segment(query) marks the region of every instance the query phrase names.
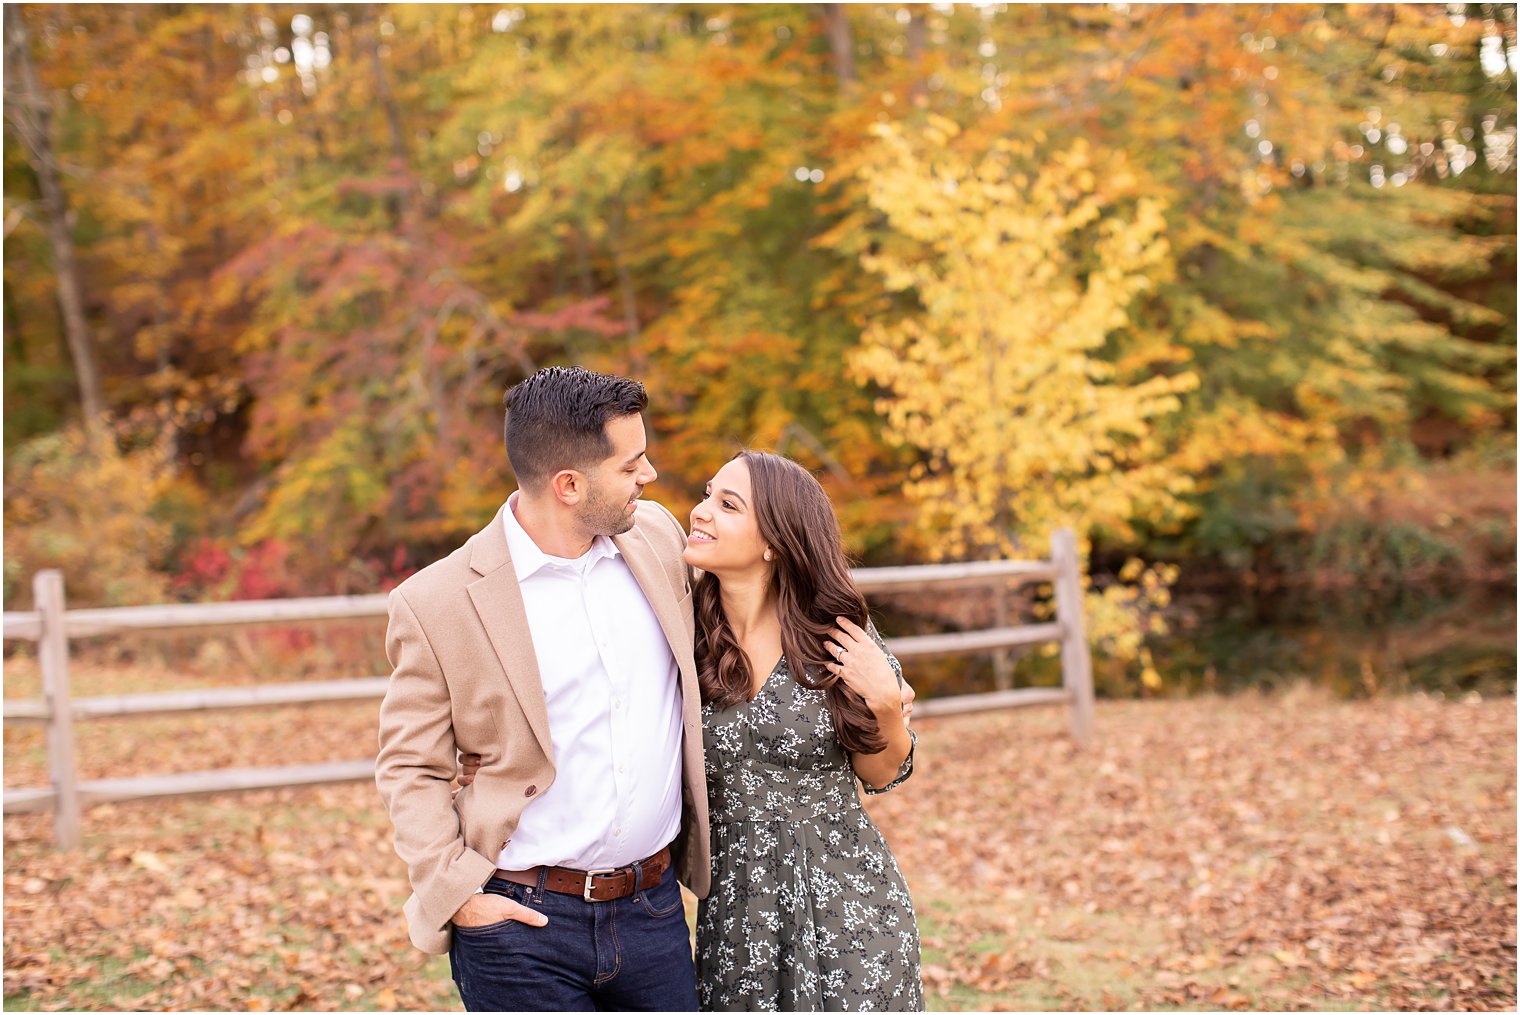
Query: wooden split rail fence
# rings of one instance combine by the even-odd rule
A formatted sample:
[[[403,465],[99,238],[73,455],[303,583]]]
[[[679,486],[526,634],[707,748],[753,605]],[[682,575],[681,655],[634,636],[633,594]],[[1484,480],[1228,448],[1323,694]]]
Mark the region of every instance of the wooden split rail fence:
[[[45,723],[50,787],[4,789],[4,813],[54,811],[56,841],[66,849],[80,843],[82,809],[104,803],[372,779],[375,759],[79,781],[75,775],[75,721],[379,699],[386,693],[387,676],[73,699],[69,686],[70,642],[77,639],[258,624],[292,624],[385,617],[388,596],[374,595],[66,610],[62,573],[50,570],[34,576],[34,611],[3,613],[3,638],[37,642],[43,690],[42,700],[5,700],[3,712],[6,724]],[[1081,744],[1091,740],[1093,725],[1093,686],[1074,533],[1061,529],[1053,536],[1049,561],[1001,561],[859,569],[852,575],[866,593],[917,591],[930,588],[991,586],[998,590],[997,626],[988,629],[886,639],[898,658],[998,653],[999,684],[1008,683],[1007,649],[1058,642],[1063,683],[1060,687],[1009,689],[919,701],[914,711],[921,717],[1026,705],[1057,703],[1070,705],[1072,734]],[[1057,617],[1055,621],[1007,627],[1002,603],[1010,586],[1033,582],[1052,582]]]

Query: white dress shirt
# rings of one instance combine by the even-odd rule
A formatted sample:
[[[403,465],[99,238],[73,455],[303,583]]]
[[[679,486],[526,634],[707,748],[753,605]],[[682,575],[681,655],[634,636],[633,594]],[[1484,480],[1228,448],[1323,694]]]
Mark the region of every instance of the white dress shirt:
[[[503,514],[505,537],[521,589],[546,701],[556,775],[553,783],[526,806],[516,831],[497,859],[499,869],[522,870],[543,864],[586,870],[623,866],[651,855],[675,838],[681,818],[682,701],[678,666],[651,606],[612,539],[598,535],[587,552],[573,560],[545,554],[514,517],[518,494],[513,493]]]

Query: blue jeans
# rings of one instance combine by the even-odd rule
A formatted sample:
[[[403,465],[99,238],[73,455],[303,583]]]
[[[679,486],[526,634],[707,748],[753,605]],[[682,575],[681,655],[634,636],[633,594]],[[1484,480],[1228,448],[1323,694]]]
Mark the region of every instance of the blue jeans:
[[[544,914],[549,921],[543,928],[510,921],[474,927],[453,927],[450,957],[453,977],[468,1011],[696,1011],[697,1003],[692,953],[679,886],[673,868],[666,871],[657,887],[616,900],[588,903],[580,897],[541,890],[494,878],[485,886],[488,893],[502,895]]]

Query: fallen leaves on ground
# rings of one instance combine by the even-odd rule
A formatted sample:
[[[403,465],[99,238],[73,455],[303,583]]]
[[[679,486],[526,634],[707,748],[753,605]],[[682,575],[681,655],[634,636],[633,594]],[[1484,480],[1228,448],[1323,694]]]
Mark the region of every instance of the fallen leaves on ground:
[[[1029,709],[921,721],[918,772],[903,788],[869,802],[911,883],[922,926],[929,1003],[938,1008],[1483,1009],[1515,1007],[1515,701],[1447,702],[1421,697],[1342,703],[1303,692],[1187,701],[1099,703],[1097,744],[1080,750],[1067,738],[1061,709]],[[374,787],[362,784],[96,807],[85,814],[85,846],[68,854],[51,848],[49,818],[17,815],[5,820],[4,983],[8,1009],[412,1010],[459,1007],[445,959],[423,956],[408,945],[399,908],[408,891]],[[374,741],[372,706],[202,716],[187,737],[143,734],[144,721],[80,724],[79,767],[86,777],[214,767],[210,762],[249,765],[364,755]],[[32,786],[42,779],[32,731],[6,730],[6,783]]]
[[[922,723],[919,771],[903,791],[871,802],[909,878],[925,926],[926,985],[941,1006],[1027,1008],[1486,1009],[1515,1007],[1515,706],[1513,700],[1449,703],[1421,697],[1346,703],[1299,691],[1281,696],[1099,705],[1098,744],[1083,752],[1065,737],[1061,711],[1008,712]]]

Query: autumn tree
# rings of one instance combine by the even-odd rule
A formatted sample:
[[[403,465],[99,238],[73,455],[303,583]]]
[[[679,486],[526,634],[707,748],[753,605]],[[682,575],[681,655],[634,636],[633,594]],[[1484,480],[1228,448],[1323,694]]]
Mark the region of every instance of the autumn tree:
[[[1095,530],[1125,531],[1132,517],[1180,514],[1192,481],[1172,464],[1155,436],[1155,420],[1180,409],[1179,395],[1198,383],[1174,347],[1110,351],[1116,332],[1128,322],[1131,303],[1172,271],[1157,201],[1135,195],[1135,177],[1079,144],[1045,158],[1021,142],[999,141],[985,151],[961,151],[952,122],[937,118],[916,132],[883,127],[878,158],[866,171],[872,200],[892,234],[865,261],[887,292],[910,292],[915,311],[869,325],[851,365],[857,375],[886,391],[879,403],[893,439],[911,445],[924,455],[904,490],[919,506],[924,546],[932,557],[1029,556],[1045,545],[1053,528],[1073,523],[1085,537]]]
[[[660,497],[679,510],[736,445],[772,446],[817,470],[837,501],[852,549],[873,561],[909,561],[930,552],[904,488],[947,468],[875,410],[886,383],[863,379],[857,350],[907,342],[914,320],[954,351],[975,328],[968,306],[1021,315],[1018,328],[981,326],[999,341],[1059,333],[1041,299],[1086,300],[1104,230],[1127,223],[1156,263],[1130,264],[1110,241],[1123,319],[1076,343],[1058,381],[1099,399],[1045,423],[1077,435],[1102,422],[1112,434],[1020,468],[1052,485],[997,528],[1077,510],[1102,559],[1209,556],[1243,569],[1264,549],[1307,537],[1340,491],[1376,491],[1408,463],[1474,446],[1513,447],[1514,15],[1512,5],[707,5],[323,5],[121,5],[14,5],[48,110],[102,397],[119,423],[118,450],[163,446],[177,477],[144,512],[173,519],[168,569],[203,535],[235,548],[289,541],[315,583],[366,588],[380,572],[436,554],[476,527],[510,484],[496,434],[500,390],[539,364],[570,362],[640,375],[650,387]],[[16,121],[7,120],[5,281],[7,452],[57,431],[80,403],[41,185]],[[962,265],[881,204],[890,146],[872,130],[885,129],[913,152],[917,172],[998,170],[1032,183],[1065,164],[1071,193],[1025,212],[1052,215],[1062,289],[990,290],[972,268],[1029,271],[1029,252],[964,249]],[[892,262],[956,273],[966,289],[921,304],[918,284],[888,286]],[[1126,493],[1126,478],[1151,468],[1193,482]],[[932,206],[948,237],[974,225],[953,201]],[[995,545],[962,524],[940,553]],[[959,128],[939,150],[922,130],[932,116]],[[970,485],[978,511],[997,499]]]
[[[31,36],[18,4],[5,9],[6,100],[5,120],[25,147],[40,192],[39,211],[51,249],[58,302],[78,386],[80,410],[91,433],[100,426],[106,411],[94,341],[84,314],[84,299],[77,262],[68,198],[64,191],[53,132],[52,97],[43,90],[33,65]]]

